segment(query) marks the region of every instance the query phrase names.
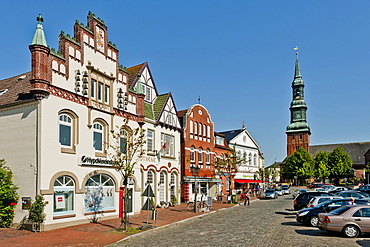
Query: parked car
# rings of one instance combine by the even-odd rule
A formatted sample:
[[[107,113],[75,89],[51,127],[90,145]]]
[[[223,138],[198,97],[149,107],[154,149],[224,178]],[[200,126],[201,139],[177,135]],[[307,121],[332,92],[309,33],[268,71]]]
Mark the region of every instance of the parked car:
[[[320,213],[324,213],[329,212],[343,206],[347,204],[350,199],[342,198],[341,199],[337,199],[329,200],[310,208],[303,209],[297,212],[296,217],[297,222],[298,222],[310,225],[316,227],[318,223],[318,214]],[[354,203],[358,205],[359,204],[366,205],[370,205],[370,204],[367,200],[357,199],[356,199]]]
[[[323,190],[328,192],[335,188],[335,186],[330,184],[326,184],[328,185],[324,185],[321,187]]]
[[[283,193],[284,194],[290,194],[290,190],[288,185],[283,185],[281,186]]]
[[[273,189],[267,189],[264,193],[264,194],[263,198],[267,199],[269,198],[274,199],[278,198],[278,196],[275,190]]]
[[[317,205],[326,201],[336,199],[340,199],[344,197],[336,196],[317,196],[319,197],[314,197],[308,202],[307,207],[313,207]]]
[[[293,194],[293,199],[297,197],[300,193],[304,193],[308,191],[307,189],[297,189],[293,192],[292,196]]]
[[[319,188],[323,186],[325,184],[321,183],[312,183],[308,185],[307,188],[311,188],[311,189],[315,188]]]
[[[318,216],[319,219],[318,224],[319,229],[324,230],[331,231],[340,232],[344,234],[344,236],[352,238],[356,237],[362,233],[366,232],[370,232],[369,224],[370,216],[370,205],[346,205],[330,212],[331,213],[319,213]]]
[[[280,187],[276,187],[275,190],[277,194],[277,195],[282,196],[284,194],[282,188]]]
[[[352,197],[356,199],[361,199],[366,198],[370,200],[370,195],[366,193],[355,190],[349,190],[347,191],[343,191],[335,193],[336,196],[340,196],[344,198],[348,198]]]
[[[294,200],[294,206],[293,204],[294,210],[299,210],[307,207],[307,203],[314,197],[321,196],[333,196],[335,195],[327,192],[313,191],[309,191],[298,195]]]
[[[358,191],[364,192],[365,193],[370,194],[370,185],[363,185],[365,186],[361,186],[356,189]]]
[[[347,187],[342,186],[338,186],[333,188],[328,192],[335,193],[337,192],[350,190],[352,189]]]

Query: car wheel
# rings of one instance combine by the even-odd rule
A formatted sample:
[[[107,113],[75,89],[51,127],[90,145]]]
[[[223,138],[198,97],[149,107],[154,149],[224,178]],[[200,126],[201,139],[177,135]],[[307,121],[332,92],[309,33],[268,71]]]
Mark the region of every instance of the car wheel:
[[[359,228],[353,225],[348,225],[344,227],[342,232],[345,236],[350,238],[354,238],[358,236],[360,232]]]
[[[314,227],[317,227],[318,221],[318,217],[316,216],[312,216],[310,219],[310,225]]]

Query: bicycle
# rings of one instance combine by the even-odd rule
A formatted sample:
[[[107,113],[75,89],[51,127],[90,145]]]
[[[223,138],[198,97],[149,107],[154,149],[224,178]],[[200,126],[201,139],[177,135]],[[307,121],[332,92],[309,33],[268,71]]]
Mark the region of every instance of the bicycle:
[[[197,201],[197,210],[200,210],[204,208],[208,208],[208,206],[206,202],[207,201],[203,201],[203,195],[202,195],[201,199],[198,203]],[[194,211],[194,205],[195,205],[193,201],[189,202],[187,204],[187,209],[190,211]]]

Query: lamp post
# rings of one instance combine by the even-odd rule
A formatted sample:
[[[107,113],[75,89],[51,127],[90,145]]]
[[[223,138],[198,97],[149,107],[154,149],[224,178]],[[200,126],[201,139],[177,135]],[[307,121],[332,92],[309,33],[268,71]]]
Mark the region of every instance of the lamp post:
[[[199,173],[200,169],[200,168],[201,167],[192,165],[190,168],[191,172],[194,177],[194,184],[195,190],[194,207],[194,212],[197,213],[197,189],[198,191],[197,185],[196,178]]]

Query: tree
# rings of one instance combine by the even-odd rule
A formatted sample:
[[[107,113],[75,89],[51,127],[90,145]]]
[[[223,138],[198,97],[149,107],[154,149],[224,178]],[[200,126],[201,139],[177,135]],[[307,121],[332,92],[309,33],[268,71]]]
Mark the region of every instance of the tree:
[[[16,207],[19,197],[17,193],[18,187],[13,184],[13,174],[10,168],[6,164],[5,159],[0,159],[0,228],[6,227],[10,227],[13,221],[14,215],[14,208]]]
[[[301,147],[297,150],[291,155],[286,159],[282,173],[284,179],[293,179],[296,175],[298,179],[306,179],[313,175],[313,171],[312,164],[313,161],[311,156],[310,155],[304,148]]]
[[[37,195],[34,202],[32,202],[31,207],[30,205],[28,220],[32,222],[32,231],[40,231],[41,229],[41,224],[45,221],[46,215],[44,212],[44,207],[45,209],[46,204],[42,195]]]
[[[228,150],[230,151],[223,154],[215,161],[214,165],[215,173],[226,178],[227,181],[229,186],[229,196],[231,196],[231,186],[233,178],[238,170],[240,165],[244,163],[246,159],[237,154],[235,148],[231,148]]]
[[[330,171],[330,177],[334,179],[335,183],[338,183],[340,178],[347,177],[345,176],[351,175],[352,167],[352,161],[350,155],[344,151],[345,150],[341,147],[337,147],[329,154],[328,159],[328,167]]]
[[[320,151],[316,156],[314,159],[314,177],[321,180],[323,182],[325,182],[325,179],[329,177],[330,175],[330,171],[328,168],[328,161],[329,153],[327,152]]]
[[[114,167],[121,175],[123,179],[124,193],[124,216],[121,220],[124,224],[124,230],[126,231],[128,227],[128,220],[127,216],[128,206],[128,193],[127,187],[129,178],[133,176],[134,172],[134,168],[138,160],[142,157],[143,153],[143,146],[145,143],[145,132],[140,126],[136,128],[132,129],[129,126],[129,115],[123,121],[123,125],[116,130],[112,132],[112,143],[109,145],[113,151],[110,155],[111,158],[114,162]]]

